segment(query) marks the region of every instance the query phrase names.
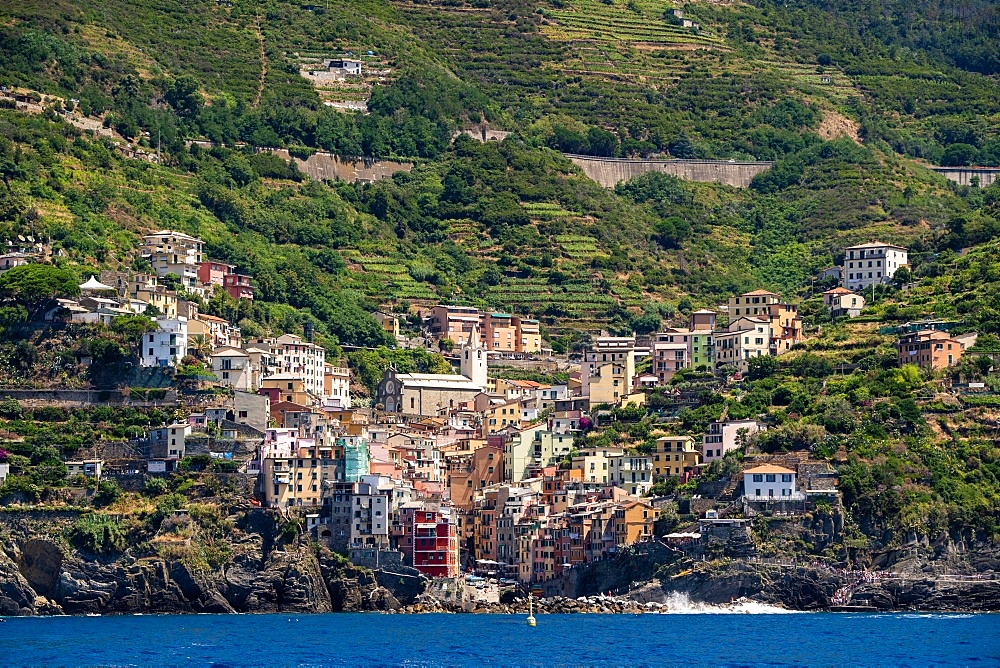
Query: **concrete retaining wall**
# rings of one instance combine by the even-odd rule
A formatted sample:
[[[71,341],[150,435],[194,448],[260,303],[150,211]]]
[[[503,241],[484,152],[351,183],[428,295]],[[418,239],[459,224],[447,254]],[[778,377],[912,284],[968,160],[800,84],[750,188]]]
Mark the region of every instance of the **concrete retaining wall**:
[[[972,167],[929,167],[934,171],[942,175],[946,178],[950,180],[965,186],[971,186],[973,177],[978,177],[979,181],[979,187],[987,187],[1000,180],[1000,168]]]
[[[605,187],[612,188],[622,181],[626,181],[647,172],[654,171],[666,173],[685,180],[721,183],[737,187],[748,187],[754,176],[772,167],[772,162],[746,162],[703,160],[638,160],[605,158],[568,154],[563,154],[581,168],[588,177]]]

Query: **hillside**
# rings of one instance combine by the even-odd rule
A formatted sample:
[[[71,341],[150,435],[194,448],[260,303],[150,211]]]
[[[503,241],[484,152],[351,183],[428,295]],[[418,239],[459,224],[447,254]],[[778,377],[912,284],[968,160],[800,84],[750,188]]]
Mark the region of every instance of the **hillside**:
[[[14,543],[38,530],[73,564],[106,560],[90,573],[100,580],[118,557],[183,574],[228,569],[196,581],[196,594],[148,610],[398,608],[370,577],[301,539],[296,513],[328,491],[299,449],[296,467],[312,468],[311,496],[279,496],[271,426],[315,428],[314,435],[362,435],[352,456],[363,462],[366,437],[423,433],[406,447],[378,464],[404,483],[396,499],[454,493],[447,451],[457,437],[494,447],[526,425],[550,451],[516,473],[486,468],[513,486],[553,466],[582,483],[581,449],[622,447],[618,470],[634,456],[670,457],[667,435],[699,443],[715,420],[759,420],[728,452],[674,451],[675,470],[642,468],[634,496],[672,496],[642,521],[642,535],[615,537],[615,549],[673,532],[693,533],[701,511],[739,512],[743,469],[756,464],[782,465],[792,489],[799,464],[822,471],[821,499],[795,518],[767,507],[744,536],[745,552],[670,553],[663,576],[680,589],[721,574],[749,572],[747,556],[867,569],[890,567],[925,578],[995,572],[1000,520],[1000,375],[1000,186],[963,188],[927,166],[1000,165],[1000,46],[996,2],[927,0],[672,2],[661,0],[470,0],[312,3],[240,0],[30,0],[0,13],[0,240],[12,248],[36,243],[41,259],[0,274],[0,441],[10,474],[0,493],[4,503],[64,510],[73,515],[33,526],[30,516],[0,531],[0,542]],[[740,349],[709,373],[693,369],[698,336],[671,350],[678,363],[635,404],[627,368],[612,355],[596,393],[564,398],[587,404],[587,416],[560,432],[531,384],[500,384],[477,416],[486,383],[458,377],[463,394],[424,402],[423,383],[453,383],[401,374],[449,372],[453,366],[416,337],[399,345],[370,312],[398,313],[405,335],[421,334],[419,312],[443,302],[536,317],[552,359],[490,361],[493,376],[570,383],[578,354],[598,332],[648,335],[758,287],[773,290],[798,307],[804,336],[766,336],[765,323],[711,335]],[[161,276],[163,287],[209,315],[181,353],[165,323],[97,306],[75,322],[40,323],[56,296],[78,296],[80,283],[104,270],[154,271],[139,249],[144,234],[171,229],[204,239],[204,256],[252,277],[254,299],[236,299],[222,286]],[[745,189],[648,173],[608,189],[588,179],[565,154],[627,159],[640,157],[769,161]],[[832,319],[820,293],[835,282],[816,275],[842,259],[845,247],[875,239],[906,246],[909,261],[890,282],[862,290],[867,303],[854,319]],[[937,371],[899,363],[897,325],[939,317],[956,333],[979,332],[973,349]],[[373,181],[313,180],[295,162],[321,150],[346,162],[393,159],[408,168]],[[187,420],[199,449],[154,458],[150,430]],[[210,449],[223,425],[241,442],[236,398],[255,403],[256,431],[227,453]],[[106,454],[128,485],[71,476],[66,463]],[[231,324],[245,341],[290,332],[316,341],[325,354],[299,342],[207,355],[232,345]],[[33,581],[12,591],[41,612],[127,609],[34,600],[45,589]],[[322,426],[296,404],[312,404],[320,391],[339,408]],[[811,601],[830,606],[843,584],[827,573]],[[251,357],[241,389],[271,397],[235,395],[231,360]],[[416,384],[420,405],[393,403],[394,380]],[[489,485],[468,466],[468,513],[485,510],[473,497]],[[638,358],[639,373],[666,368],[664,346]],[[281,570],[289,579],[290,600],[261,595]],[[604,481],[601,496],[621,497],[625,473]],[[467,513],[461,524],[489,537],[493,529]],[[21,567],[0,550],[0,577]],[[281,520],[250,503],[291,511]]]
[[[132,263],[138,233],[174,227],[206,238],[211,255],[253,272],[261,298],[253,308],[209,304],[211,312],[232,314],[252,331],[291,328],[313,319],[331,343],[376,344],[383,339],[363,310],[455,301],[535,315],[555,334],[581,329],[646,330],[692,306],[708,305],[737,291],[766,286],[793,297],[848,244],[878,236],[925,252],[955,241],[948,224],[967,215],[991,229],[978,203],[908,157],[943,163],[995,163],[997,99],[990,36],[997,18],[989,3],[973,2],[966,17],[943,8],[916,26],[911,12],[893,3],[859,3],[836,11],[808,1],[780,8],[764,1],[746,4],[554,1],[536,7],[517,1],[437,4],[346,2],[331,7],[293,3],[72,3],[61,0],[4,8],[0,17],[10,28],[0,40],[0,83],[51,96],[44,106],[73,107],[76,124],[101,123],[123,141],[163,155],[163,166],[122,158],[107,141],[91,142],[51,114],[29,121],[5,111],[12,143],[1,147],[8,160],[4,236],[35,233],[55,239],[70,264],[114,269]],[[596,154],[771,159],[777,164],[745,191],[648,175],[610,193],[591,183],[551,149]],[[282,162],[243,150],[186,148],[186,138],[288,148],[301,155],[317,148],[343,155],[417,159],[414,171],[373,185],[311,183]],[[318,62],[357,53],[367,74],[357,81],[313,86]],[[482,123],[514,133],[501,147],[451,139],[456,129]],[[367,105],[368,114],[344,112],[342,107]],[[860,36],[858,24],[881,26]]]

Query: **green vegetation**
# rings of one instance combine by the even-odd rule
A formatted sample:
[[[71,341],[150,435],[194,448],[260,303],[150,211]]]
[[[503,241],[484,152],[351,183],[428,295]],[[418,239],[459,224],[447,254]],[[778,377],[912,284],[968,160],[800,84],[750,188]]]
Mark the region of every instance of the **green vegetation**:
[[[0,276],[0,381],[6,385],[113,386],[126,376],[146,324],[136,317],[117,320],[113,327],[68,325],[53,336],[38,322],[58,297],[77,295],[78,282],[100,268],[149,270],[135,251],[142,233],[170,227],[202,237],[209,255],[253,275],[257,299],[236,301],[220,291],[197,302],[203,312],[225,317],[248,337],[311,330],[333,356],[354,345],[348,362],[370,393],[390,363],[401,371],[446,372],[448,363],[436,353],[396,350],[369,310],[404,310],[447,301],[535,316],[556,352],[578,351],[588,340],[583,330],[648,333],[737,292],[765,286],[798,303],[810,329],[822,324],[823,334],[776,362],[755,363],[743,385],[721,394],[712,379],[679,373],[673,388],[700,394],[699,404],[677,411],[673,427],[694,434],[714,419],[764,416],[773,426],[751,446],[762,452],[804,451],[837,464],[855,539],[897,546],[908,531],[965,533],[994,539],[1000,529],[1000,454],[983,424],[996,419],[994,395],[945,396],[936,377],[897,367],[890,341],[873,327],[927,317],[954,319],[981,333],[980,351],[997,352],[1000,329],[1000,189],[959,188],[911,159],[944,165],[1000,164],[997,16],[993,2],[813,2],[687,3],[682,18],[654,0],[579,0],[380,3],[352,0],[318,8],[289,2],[30,1],[0,9],[0,80],[38,106],[27,111],[5,101],[0,116],[0,239],[33,236],[50,244],[48,264],[16,268]],[[2,445],[12,473],[0,493],[5,500],[48,501],[80,491],[79,481],[66,481],[65,458],[87,446],[130,438],[173,417],[160,411],[131,409],[32,409],[0,401]],[[136,495],[83,481],[87,505],[117,510],[130,501],[144,504],[137,531],[170,533],[155,549],[206,568],[222,563],[226,519],[191,503],[208,487],[194,473],[217,465],[191,458],[186,473]],[[810,279],[851,244],[876,237],[910,247],[914,267],[874,294],[860,323],[831,323]],[[774,160],[745,190],[648,174],[608,191],[585,179],[559,151],[597,155]],[[316,182],[291,163],[255,147],[284,147],[297,157],[325,149],[341,156],[414,159],[414,169],[374,183]],[[597,441],[647,451],[673,399],[662,391],[650,396],[650,409],[615,409]],[[332,91],[314,87],[301,70],[348,52],[360,53],[370,79]],[[95,554],[120,550],[121,535],[107,514],[82,516],[72,538]],[[950,371],[953,380],[979,379],[997,390],[991,362],[972,360]],[[513,133],[505,141],[482,144],[454,132],[483,124]],[[325,104],[334,95],[366,104],[369,113],[343,112]],[[205,378],[203,361],[191,358],[180,377]],[[736,456],[708,469],[710,478],[734,473]],[[134,159],[125,145],[160,154],[159,162]],[[104,127],[111,136],[97,137],[74,124]],[[187,505],[190,522],[173,516]]]

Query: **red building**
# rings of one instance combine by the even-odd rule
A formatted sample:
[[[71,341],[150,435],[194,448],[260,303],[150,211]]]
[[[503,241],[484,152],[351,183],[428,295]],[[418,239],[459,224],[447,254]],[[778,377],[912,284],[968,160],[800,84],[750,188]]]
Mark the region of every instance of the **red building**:
[[[203,261],[198,264],[198,280],[205,285],[213,285],[224,286],[224,277],[232,273],[236,266],[216,261]]]
[[[253,300],[254,296],[254,290],[250,283],[251,277],[246,275],[230,273],[223,276],[223,288],[235,299],[244,299]]]
[[[451,508],[425,502],[421,507],[413,507],[407,504],[399,510],[406,536],[401,542],[397,533],[397,547],[408,556],[413,567],[428,577],[456,577],[459,573],[459,542],[456,522],[452,520]]]

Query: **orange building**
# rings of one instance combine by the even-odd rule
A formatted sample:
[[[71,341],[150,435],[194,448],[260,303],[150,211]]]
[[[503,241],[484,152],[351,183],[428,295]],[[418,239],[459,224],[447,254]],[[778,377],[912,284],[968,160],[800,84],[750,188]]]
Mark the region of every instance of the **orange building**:
[[[922,330],[901,336],[897,344],[898,360],[900,365],[909,364],[916,364],[923,368],[938,370],[952,366],[963,354],[965,349],[975,344],[976,338],[976,333],[954,336],[947,332],[935,330]]]

